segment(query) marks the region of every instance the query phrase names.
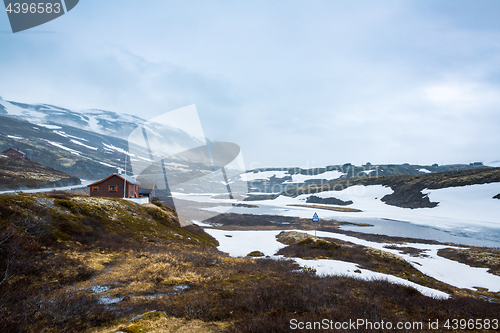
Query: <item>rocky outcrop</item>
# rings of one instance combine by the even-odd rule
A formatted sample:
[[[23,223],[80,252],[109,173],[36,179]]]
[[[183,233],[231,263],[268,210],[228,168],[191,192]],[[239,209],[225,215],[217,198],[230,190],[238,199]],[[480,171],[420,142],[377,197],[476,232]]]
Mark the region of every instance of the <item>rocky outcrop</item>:
[[[354,202],[350,200],[346,201],[341,200],[334,197],[325,198],[321,198],[313,195],[309,197],[308,197],[306,201],[306,203],[310,203],[329,204],[343,206],[351,205]]]

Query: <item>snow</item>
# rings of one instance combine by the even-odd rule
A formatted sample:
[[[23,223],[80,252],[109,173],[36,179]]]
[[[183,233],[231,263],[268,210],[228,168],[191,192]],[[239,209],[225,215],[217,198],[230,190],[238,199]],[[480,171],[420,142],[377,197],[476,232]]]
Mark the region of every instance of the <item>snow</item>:
[[[327,237],[342,240],[392,253],[398,255],[407,261],[415,268],[425,274],[438,280],[459,288],[475,289],[477,287],[486,288],[492,292],[500,292],[500,277],[489,273],[487,268],[471,267],[465,264],[438,256],[437,251],[443,248],[448,248],[452,246],[411,243],[404,244],[400,246],[417,248],[424,250],[426,257],[415,257],[402,253],[398,250],[384,248],[390,243],[380,243],[368,241],[345,235],[329,232],[317,231],[318,237]],[[267,256],[273,256],[281,248],[285,246],[277,241],[275,237],[283,230],[261,231],[231,231],[205,228],[205,231],[214,237],[219,241],[219,250],[228,253],[232,256],[244,256],[253,251],[261,251]],[[294,258],[299,264],[317,268],[319,273],[333,275],[344,274],[357,277],[368,278],[385,278],[394,283],[410,282],[393,276],[360,269],[363,274],[353,273],[354,270],[359,269],[354,263],[347,263],[334,260],[306,260]],[[314,231],[308,231],[294,230],[314,235]],[[207,227],[206,223],[197,223],[199,225]]]
[[[415,243],[410,243],[402,244],[403,247],[412,247],[424,250],[427,257],[414,257],[407,254],[402,254],[398,249],[388,249],[383,247],[390,243],[380,243],[368,241],[345,235],[329,232],[317,231],[318,237],[327,237],[339,239],[346,241],[396,254],[406,260],[415,268],[423,273],[436,279],[459,288],[464,288],[473,289],[477,287],[487,288],[490,291],[496,292],[500,291],[500,277],[489,273],[487,268],[483,268],[471,267],[465,264],[438,256],[437,251],[444,248],[454,248],[453,246],[439,245],[434,245]],[[301,231],[313,235],[315,231]]]
[[[346,174],[336,170],[331,170],[333,171],[329,171],[315,175],[308,175],[296,174],[292,175],[292,181],[286,181],[283,183],[301,183],[311,179],[322,179],[331,180],[340,178],[341,176]]]
[[[127,154],[129,156],[134,156],[135,158],[135,155],[128,152],[121,148],[113,146],[112,144],[107,144],[103,142],[105,149],[110,150],[114,150],[119,152],[123,154]]]
[[[98,121],[95,116],[88,116],[89,120],[88,119],[88,123],[90,130],[99,133],[101,129],[100,127],[102,127],[98,125]]]
[[[52,145],[53,145],[61,149],[68,151],[73,154],[80,156],[81,156],[81,152],[74,150],[70,148],[64,146],[58,143],[52,141],[46,140],[44,141],[46,141]]]
[[[10,135],[7,135],[7,137],[12,138],[18,140],[25,139],[22,137],[14,136]]]
[[[99,161],[99,163],[108,167],[117,168],[116,166],[103,162]]]
[[[276,236],[282,230],[262,231],[230,231],[214,229],[203,229],[219,241],[219,245],[218,249],[228,253],[232,256],[244,256],[253,251],[261,251],[267,256],[274,257],[274,253],[286,246],[276,240]],[[441,291],[425,287],[403,279],[390,275],[359,268],[355,263],[324,259],[308,260],[297,258],[291,258],[302,266],[314,267],[319,275],[339,275],[348,276],[365,279],[365,280],[376,279],[388,280],[390,282],[410,286],[416,289],[424,295],[439,298],[447,298],[449,295]],[[361,271],[361,273],[354,273],[355,269]]]
[[[78,140],[87,141],[86,139],[78,137],[71,135],[68,134],[62,131],[54,130],[53,132],[61,136],[68,138],[73,138]]]
[[[8,114],[14,116],[23,116],[26,112],[27,110],[24,109],[10,103],[6,101],[2,101],[2,103],[1,103],[5,108]]]
[[[424,168],[422,168],[418,170],[419,172],[428,173],[432,173],[432,171],[430,171]]]
[[[276,239],[276,235],[280,233],[282,230],[248,231],[230,231],[214,229],[207,229],[205,231],[218,240],[220,245],[218,248],[221,251],[229,253],[232,256],[244,256],[253,251],[261,251],[267,256],[273,256],[278,251],[286,245],[279,243]],[[227,237],[226,235],[230,236],[232,237]]]
[[[309,175],[296,174],[290,175],[288,171],[260,171],[255,173],[251,172],[246,173],[240,176],[243,181],[265,180],[269,180],[273,175],[277,178],[283,178],[288,176],[292,176],[292,181],[288,180],[283,183],[301,183],[307,180],[312,179],[323,179],[332,180],[340,177],[345,174],[337,170],[332,170],[320,174],[314,175],[311,174]]]
[[[71,142],[75,144],[80,145],[93,150],[98,150],[98,148],[90,146],[89,146],[78,141],[73,139],[70,139]]]
[[[410,281],[394,276],[363,269],[358,267],[358,264],[354,263],[335,260],[322,259],[306,260],[299,258],[293,258],[297,263],[302,266],[314,267],[316,270],[318,275],[339,275],[366,280],[386,280],[392,283],[412,287],[417,290],[422,294],[429,297],[445,299],[450,297],[450,295],[441,291],[420,285]]]
[[[43,122],[46,116],[46,114],[35,110],[22,108],[11,103],[6,101],[2,101],[2,105],[5,107],[6,111],[10,116],[14,116],[16,118],[25,120],[33,123],[38,122]]]
[[[40,126],[50,129],[61,129],[62,127],[54,125],[47,124],[43,124],[39,123],[36,125]]]
[[[276,176],[276,178],[282,178],[288,175],[288,171],[262,171],[255,173],[251,172],[240,175],[241,180],[245,181],[264,180],[269,180],[272,176]]]
[[[415,224],[441,228],[447,230],[458,228],[467,228],[471,229],[484,228],[500,228],[500,200],[492,198],[500,192],[500,183],[490,183],[421,191],[427,193],[431,202],[439,202],[438,206],[431,208],[422,208],[414,209],[404,208],[388,205],[379,200],[386,195],[393,193],[392,189],[381,185],[364,186],[360,185],[352,186],[340,191],[326,191],[313,194],[321,198],[334,197],[345,201],[352,199],[353,203],[347,207],[363,210],[360,212],[340,212],[325,210],[321,210],[320,218],[348,221],[350,217],[365,218],[382,218],[408,222]],[[316,209],[312,208],[286,206],[290,204],[303,204],[312,193],[301,195],[295,198],[281,196],[273,200],[252,201],[251,203],[260,207],[251,210],[241,207],[234,207],[231,212],[243,214],[273,215],[292,216],[304,218],[310,218]],[[217,207],[207,209],[217,211]]]

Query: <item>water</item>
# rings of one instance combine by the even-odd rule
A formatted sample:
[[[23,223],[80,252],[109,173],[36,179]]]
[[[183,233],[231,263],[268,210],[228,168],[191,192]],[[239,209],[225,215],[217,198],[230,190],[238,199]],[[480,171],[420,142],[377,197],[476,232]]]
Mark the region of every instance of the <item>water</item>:
[[[378,218],[350,218],[344,222],[363,223],[367,223],[374,226],[341,225],[340,229],[357,232],[375,234],[380,234],[390,236],[417,238],[429,240],[435,240],[441,242],[483,247],[500,248],[500,229],[496,229],[480,227],[458,228],[447,230],[434,227],[419,225],[402,221]]]

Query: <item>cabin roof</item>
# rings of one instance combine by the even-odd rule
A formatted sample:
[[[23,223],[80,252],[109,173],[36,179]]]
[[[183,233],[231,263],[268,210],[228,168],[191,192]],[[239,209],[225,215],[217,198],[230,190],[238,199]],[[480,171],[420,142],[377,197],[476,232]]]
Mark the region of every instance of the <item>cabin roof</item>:
[[[15,151],[20,154],[24,155],[28,155],[27,154],[17,149],[13,148],[10,148],[2,152],[2,154],[7,152],[11,150]]]
[[[119,178],[124,181],[125,181],[125,179],[119,175],[117,174],[113,174],[101,180],[91,184],[87,185],[88,187],[93,186],[94,186],[103,182],[115,176]],[[135,183],[128,180],[126,180],[127,184],[136,185]]]

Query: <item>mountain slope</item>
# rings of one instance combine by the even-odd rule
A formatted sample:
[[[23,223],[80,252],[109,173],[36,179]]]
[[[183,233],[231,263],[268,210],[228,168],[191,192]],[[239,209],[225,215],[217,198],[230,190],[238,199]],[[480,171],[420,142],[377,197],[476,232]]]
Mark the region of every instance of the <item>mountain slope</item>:
[[[44,188],[57,187],[81,184],[80,179],[59,171],[29,160],[13,159],[1,156],[0,159],[0,190],[10,190],[15,189]]]
[[[98,179],[116,172],[118,168],[124,168],[124,154],[127,144],[124,140],[117,138],[95,133],[69,126],[54,126],[50,129],[39,125],[35,125],[25,121],[0,116],[0,151],[13,147],[23,151],[29,156],[31,160],[82,179]]]
[[[386,195],[380,199],[389,205],[405,208],[431,208],[437,206],[438,202],[430,202],[427,194],[423,194],[421,190],[428,189],[440,189],[452,187],[458,187],[477,184],[481,184],[496,183],[500,182],[500,168],[479,168],[481,169],[459,170],[417,175],[392,175],[360,177],[337,180],[323,184],[315,184],[290,188],[280,194],[264,195],[258,195],[252,196],[246,199],[248,201],[259,200],[274,199],[281,195],[289,197],[295,197],[305,194],[314,194],[329,191],[342,191],[352,186],[359,185],[369,186],[378,185],[391,188],[394,192]]]
[[[337,180],[365,177],[397,175],[421,175],[456,170],[482,169],[488,167],[483,165],[466,165],[462,164],[444,165],[440,166],[436,164],[428,166],[404,164],[400,165],[393,164],[383,165],[375,165],[369,164],[358,166],[348,163],[343,165],[331,165],[326,167],[306,169],[300,168],[264,168],[249,170],[243,177],[248,180],[250,184],[251,192],[276,193],[282,192],[297,187],[318,184],[325,184]]]
[[[128,136],[129,133],[139,125],[143,124],[145,120],[136,116],[95,109],[75,111],[60,107],[46,104],[28,104],[11,101],[7,101],[0,99],[0,115],[26,121],[35,124],[57,124],[70,126],[105,135],[118,137],[124,139]]]

